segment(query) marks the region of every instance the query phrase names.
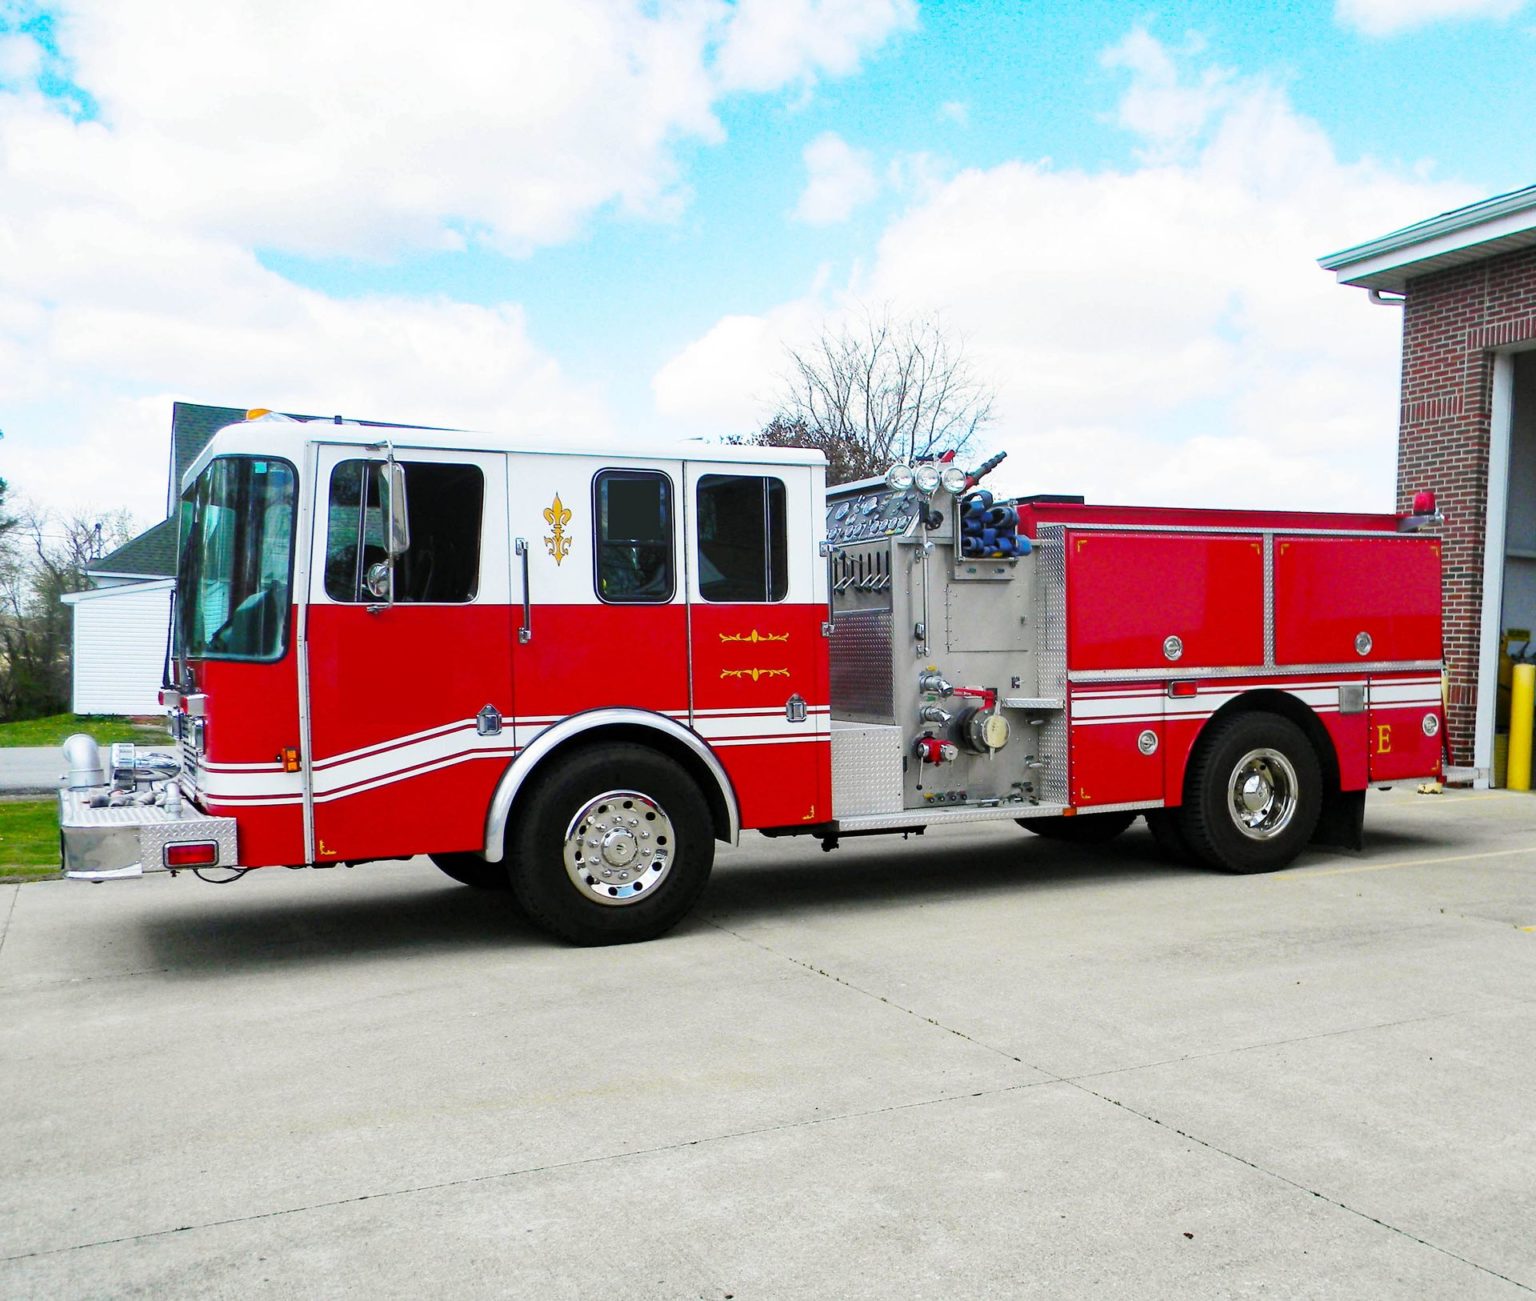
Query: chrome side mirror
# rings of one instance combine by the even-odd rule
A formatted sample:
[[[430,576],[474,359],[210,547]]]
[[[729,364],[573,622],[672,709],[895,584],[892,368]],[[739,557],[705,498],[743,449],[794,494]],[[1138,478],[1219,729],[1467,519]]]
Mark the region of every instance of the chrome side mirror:
[[[391,459],[386,464],[385,470],[386,476],[384,485],[387,496],[387,520],[386,551],[392,558],[402,555],[409,549],[410,543],[405,467]],[[372,578],[370,573],[369,585],[372,592]]]
[[[378,561],[368,566],[364,579],[364,585],[369,594],[379,601],[392,600],[391,587],[392,561]]]

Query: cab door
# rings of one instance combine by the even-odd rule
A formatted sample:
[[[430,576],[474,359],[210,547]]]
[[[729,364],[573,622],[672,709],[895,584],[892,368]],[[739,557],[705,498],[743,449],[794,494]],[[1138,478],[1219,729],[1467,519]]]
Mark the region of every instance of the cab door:
[[[404,468],[410,545],[392,563],[384,550],[387,493],[384,455],[375,448],[321,446],[318,451],[307,646],[313,802],[316,862],[481,849],[491,793],[513,753],[511,639],[515,634],[510,600],[504,455],[492,453],[400,447],[393,455]]]
[[[682,724],[688,720],[687,613],[681,546],[681,462],[664,458],[516,452],[508,457],[509,530],[513,542],[517,743],[525,747],[545,729],[575,715],[613,708],[659,714]]]
[[[714,748],[736,788],[744,828],[813,824],[831,819],[828,660],[823,624],[827,616],[824,568],[815,555],[820,532],[817,474],[811,467],[689,461],[684,475],[692,668],[692,727]]]

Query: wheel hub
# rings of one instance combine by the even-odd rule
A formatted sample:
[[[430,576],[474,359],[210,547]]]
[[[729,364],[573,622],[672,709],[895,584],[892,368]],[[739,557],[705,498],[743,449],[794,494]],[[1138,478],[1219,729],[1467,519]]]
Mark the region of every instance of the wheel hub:
[[[676,839],[673,824],[661,806],[647,795],[632,791],[609,791],[587,802],[571,821],[564,840],[564,860],[569,879],[586,898],[607,905],[623,905],[649,896],[665,877],[673,861]]]
[[[1248,811],[1254,813],[1260,813],[1273,797],[1273,789],[1266,775],[1257,772],[1249,774],[1243,781],[1240,792],[1241,801]]]
[[[1228,807],[1233,824],[1244,835],[1255,840],[1268,840],[1281,833],[1291,822],[1298,806],[1299,784],[1295,768],[1281,751],[1265,747],[1247,752],[1234,767],[1229,783]]]

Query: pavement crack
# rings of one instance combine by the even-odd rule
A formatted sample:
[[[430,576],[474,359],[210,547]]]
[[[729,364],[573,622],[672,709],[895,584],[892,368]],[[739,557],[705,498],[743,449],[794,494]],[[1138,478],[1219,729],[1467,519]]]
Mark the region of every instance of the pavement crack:
[[[709,925],[769,954],[915,1018],[972,1044],[1048,1077],[1033,1087],[1054,1083],[1069,1086],[1220,1156],[1417,1244],[1528,1292],[1536,1293],[1535,1288],[1419,1236],[1360,1209],[1142,1111],[1081,1082],[1094,1076],[1069,1077],[1032,1063],[876,993],[808,961],[802,960],[744,935],[715,920],[706,918]],[[1265,1044],[1250,1045],[1171,1061],[1192,1060],[1254,1050],[1258,1048],[1404,1024],[1441,1019],[1461,1013],[1452,1012],[1369,1026],[1354,1027]],[[985,1090],[973,1096],[1015,1092],[1029,1085],[997,1090]],[[1146,1066],[1123,1069],[1141,1070]],[[1123,1072],[1102,1072],[1095,1075]]]
[[[712,918],[705,918],[706,923],[718,930],[777,958],[905,1014],[983,1050],[1015,1063],[1040,1072],[1056,1082],[1067,1082],[1062,1076],[1027,1062],[1006,1050],[977,1039],[962,1031],[866,988],[810,962],[790,955],[734,930]]]
[[[1286,1038],[1266,1040],[1198,1053],[1192,1053],[1140,1063],[1135,1065],[1109,1068],[1067,1076],[1057,1076],[1062,1082],[1074,1084],[1086,1080],[1139,1072],[1167,1065],[1202,1061],[1277,1047],[1402,1026],[1450,1019],[1476,1012],[1475,1008],[1464,1008],[1451,1011],[1384,1022],[1367,1023]]]
[[[342,1207],[480,1185],[707,1146],[747,1138],[814,1128],[821,1126],[1013,1093],[1053,1083],[1033,1080],[991,1088],[964,1091],[881,1106],[812,1117],[691,1138],[630,1150],[599,1153],[589,1156],[342,1197],[233,1216],[0,1256],[0,1263],[46,1258],[99,1247],[154,1241],[192,1231],[230,1227]]]
[[[4,923],[0,927],[0,952],[3,952],[4,943],[9,931],[12,916],[14,912],[17,897],[21,888],[19,884],[11,885],[11,897],[6,911]]]
[[[1215,1154],[1234,1162],[1349,1214],[1527,1292],[1536,1293],[1536,1288],[1422,1237],[1250,1159],[1079,1082],[1064,1079],[1062,1082]]]

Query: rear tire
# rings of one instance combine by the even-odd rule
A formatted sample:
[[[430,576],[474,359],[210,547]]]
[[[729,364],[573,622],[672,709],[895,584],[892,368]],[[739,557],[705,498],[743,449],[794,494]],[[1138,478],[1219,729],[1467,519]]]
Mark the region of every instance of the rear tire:
[[[1108,843],[1129,828],[1137,815],[1133,812],[1115,812],[1111,813],[1082,813],[1068,817],[1058,816],[1015,819],[1020,826],[1044,838],[1080,845],[1095,845]]]
[[[466,852],[428,854],[431,861],[446,875],[458,883],[478,889],[496,891],[510,891],[510,881],[505,863],[490,863],[482,855]]]
[[[1186,838],[1182,829],[1180,808],[1149,809],[1144,815],[1156,846],[1162,858],[1171,863],[1183,865],[1195,864],[1200,861]]]
[[[714,858],[713,826],[707,803],[691,777],[672,760],[644,746],[622,743],[584,749],[554,762],[520,799],[508,837],[512,890],[531,920],[558,937],[580,946],[626,943],[655,938],[673,927],[691,910],[707,883]]]
[[[1274,871],[1291,863],[1310,841],[1322,810],[1321,769],[1316,753],[1300,727],[1283,717],[1263,711],[1236,715],[1213,725],[1198,747],[1187,776],[1179,826],[1198,859],[1219,870],[1239,874]]]

